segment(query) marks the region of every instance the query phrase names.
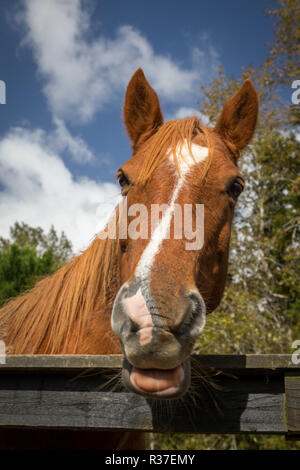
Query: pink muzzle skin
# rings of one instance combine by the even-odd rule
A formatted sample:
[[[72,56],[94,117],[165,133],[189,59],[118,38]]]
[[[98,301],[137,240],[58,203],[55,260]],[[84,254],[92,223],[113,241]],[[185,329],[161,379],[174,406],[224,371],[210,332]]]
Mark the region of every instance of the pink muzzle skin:
[[[143,346],[151,342],[152,338],[152,333],[154,324],[150,313],[147,307],[146,302],[142,294],[141,289],[139,289],[133,297],[128,297],[122,300],[122,303],[126,312],[128,316],[133,322],[139,326],[139,342],[141,346]]]

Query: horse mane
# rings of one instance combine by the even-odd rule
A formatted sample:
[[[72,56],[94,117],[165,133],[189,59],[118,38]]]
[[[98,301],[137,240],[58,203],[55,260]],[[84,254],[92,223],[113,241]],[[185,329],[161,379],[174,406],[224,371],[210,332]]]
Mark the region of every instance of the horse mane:
[[[40,281],[29,291],[8,302],[0,311],[0,338],[6,342],[8,354],[56,354],[70,352],[74,354],[79,346],[85,326],[93,312],[101,311],[101,307],[111,311],[114,299],[120,284],[119,275],[119,246],[118,235],[116,239],[104,238],[95,238],[90,247],[52,275]],[[155,169],[173,152],[175,164],[180,174],[179,165],[176,158],[176,150],[187,141],[191,153],[191,139],[197,135],[203,135],[203,145],[207,145],[209,149],[209,156],[201,167],[202,176],[204,177],[210,165],[212,154],[212,139],[209,128],[201,127],[199,119],[193,117],[184,119],[170,121],[162,125],[154,135],[148,139],[138,152],[145,155],[144,163],[139,176],[138,184],[146,184]],[[72,349],[67,345],[72,342]]]
[[[7,303],[0,311],[0,331],[3,335],[2,339],[6,342],[9,354],[35,354],[39,353],[50,354],[64,353],[67,349],[68,342],[72,340],[72,353],[75,353],[83,332],[83,328],[92,312],[99,308],[99,297],[103,299],[105,305],[112,303],[114,296],[111,290],[112,283],[118,290],[118,272],[117,265],[119,245],[116,239],[103,239],[95,238],[90,247],[52,275],[40,281],[30,290]]]
[[[213,143],[211,135],[211,130],[201,125],[200,120],[195,117],[189,117],[183,119],[171,120],[163,124],[153,136],[146,141],[138,152],[139,155],[144,156],[144,162],[139,175],[137,183],[142,185],[146,184],[155,169],[172,154],[174,155],[174,161],[178,174],[180,175],[179,163],[177,159],[177,150],[181,148],[187,142],[191,156],[193,157],[191,146],[192,138],[197,135],[203,137],[203,145],[207,146],[209,150],[208,158],[205,161],[204,165],[197,165],[198,169],[202,172],[202,178],[204,178],[210,166],[213,153]]]

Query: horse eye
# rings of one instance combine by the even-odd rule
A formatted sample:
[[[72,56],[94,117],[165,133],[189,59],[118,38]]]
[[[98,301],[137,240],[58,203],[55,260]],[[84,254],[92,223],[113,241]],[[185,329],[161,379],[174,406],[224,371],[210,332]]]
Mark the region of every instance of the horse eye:
[[[239,181],[235,180],[228,186],[227,192],[233,199],[237,200],[237,199],[242,192],[244,188],[242,184]]]
[[[118,175],[118,181],[121,187],[123,188],[130,185],[130,181],[129,180],[126,176],[121,170]]]

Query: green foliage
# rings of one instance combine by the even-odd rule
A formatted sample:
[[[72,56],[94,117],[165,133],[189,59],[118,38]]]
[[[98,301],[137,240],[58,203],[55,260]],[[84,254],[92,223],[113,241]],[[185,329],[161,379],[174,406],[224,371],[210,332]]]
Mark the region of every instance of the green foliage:
[[[285,135],[277,131],[264,136],[257,144],[256,149],[258,159],[261,166],[261,178],[263,183],[262,194],[264,202],[264,218],[263,231],[261,235],[261,243],[264,250],[264,254],[270,275],[270,286],[274,296],[279,299],[278,308],[283,310],[285,315],[282,321],[290,327],[295,338],[300,336],[300,313],[296,306],[299,305],[300,290],[299,285],[299,248],[300,194],[299,190],[300,180],[299,176],[300,172],[300,144],[297,140],[294,133],[289,132]]]
[[[53,253],[53,255],[57,263],[62,263],[67,261],[70,257],[72,253],[72,245],[63,232],[58,236],[53,226],[52,225],[47,235],[41,227],[31,227],[23,222],[21,223],[16,222],[13,227],[10,228],[10,241],[0,237],[0,247],[7,247],[14,243],[21,247],[28,246],[34,248],[37,252],[39,254],[43,253],[50,249]]]
[[[266,9],[266,13],[272,17],[274,25],[274,39],[270,47],[270,55],[268,63],[269,67],[269,78],[273,83],[283,85],[284,87],[291,88],[292,82],[299,79],[300,36],[300,4],[298,0],[278,0],[274,3],[274,7]],[[289,104],[287,111],[287,120],[292,126],[300,125],[300,106]]]
[[[16,223],[10,230],[10,239],[0,238],[0,305],[10,298],[18,295],[25,290],[33,286],[39,278],[51,274],[70,258],[72,249],[70,242],[63,233],[58,237],[53,226],[47,235],[40,227],[34,228],[22,223]]]
[[[300,443],[292,441],[287,441],[284,436],[268,435],[224,435],[214,434],[210,435],[198,434],[183,434],[177,433],[172,435],[168,434],[150,434],[148,437],[148,447],[157,450],[191,450],[195,449],[200,450],[281,450],[300,450]]]
[[[273,8],[266,9],[266,13],[272,17],[274,26],[274,39],[270,49],[270,57],[269,59],[272,73],[271,76],[276,83],[280,83],[290,85],[292,80],[299,78],[300,37],[300,5],[298,0],[277,0]]]

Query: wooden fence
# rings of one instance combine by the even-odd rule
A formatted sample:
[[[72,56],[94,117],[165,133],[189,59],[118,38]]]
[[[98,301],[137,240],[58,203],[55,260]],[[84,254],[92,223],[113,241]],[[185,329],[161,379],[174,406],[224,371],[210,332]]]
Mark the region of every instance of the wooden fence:
[[[184,399],[160,403],[127,391],[120,385],[120,370],[123,360],[121,355],[101,356],[62,355],[54,356],[7,356],[5,364],[0,364],[0,429],[9,428],[47,429],[104,430],[135,430],[149,432],[234,433],[282,434],[292,439],[300,439],[300,365],[293,364],[291,355],[200,355],[192,357],[193,380],[190,393]]]

